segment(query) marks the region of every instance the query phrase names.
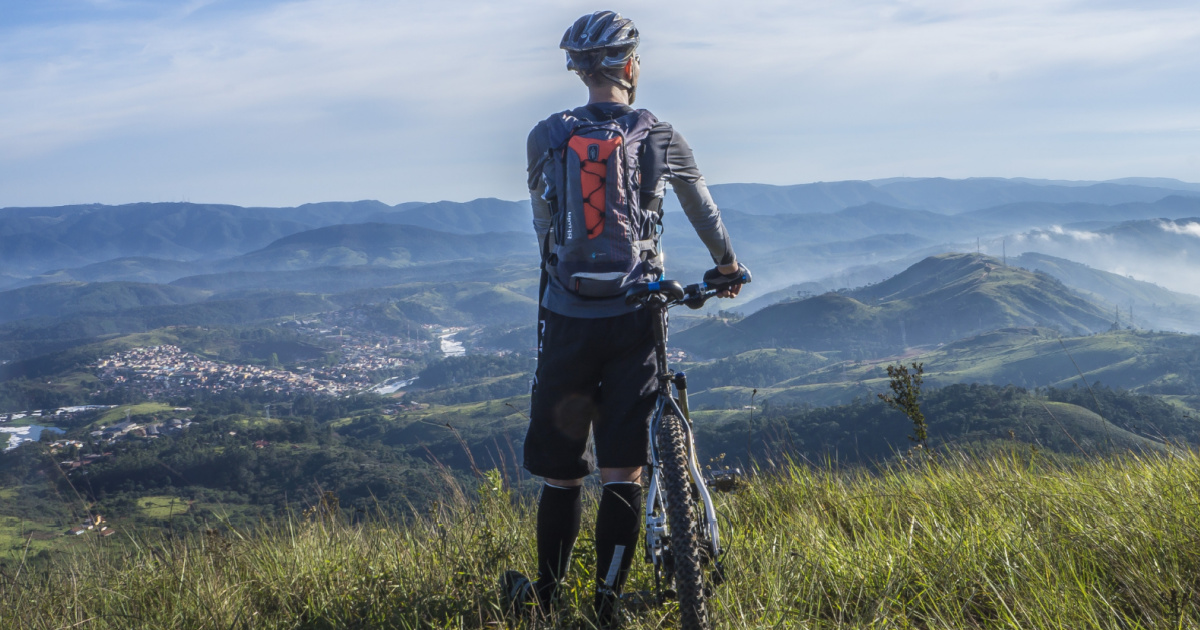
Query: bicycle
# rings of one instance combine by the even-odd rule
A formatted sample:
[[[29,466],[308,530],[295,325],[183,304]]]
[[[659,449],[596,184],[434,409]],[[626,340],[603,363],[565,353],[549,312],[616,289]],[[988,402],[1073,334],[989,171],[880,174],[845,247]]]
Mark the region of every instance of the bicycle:
[[[704,283],[683,286],[677,281],[666,280],[633,286],[626,295],[627,304],[641,303],[652,311],[659,388],[656,406],[649,427],[650,461],[648,468],[649,485],[645,505],[645,557],[654,569],[655,598],[659,604],[674,598],[679,604],[680,626],[685,630],[706,630],[711,628],[707,603],[712,588],[723,582],[725,577],[716,511],[708,485],[702,473],[696,453],[688,405],[686,373],[670,371],[667,361],[667,309],[682,305],[697,309],[728,286],[713,288]],[[705,566],[710,566],[709,575],[705,577]],[[671,395],[672,384],[678,396]],[[744,275],[741,282],[750,280]]]

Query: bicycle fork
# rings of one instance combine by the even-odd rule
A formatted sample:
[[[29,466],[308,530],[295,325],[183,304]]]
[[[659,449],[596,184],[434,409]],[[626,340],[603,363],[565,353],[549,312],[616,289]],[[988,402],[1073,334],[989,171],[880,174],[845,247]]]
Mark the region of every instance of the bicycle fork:
[[[679,394],[678,400],[668,395],[661,395],[649,429],[651,454],[649,489],[645,503],[645,542],[646,560],[654,566],[656,584],[661,590],[660,576],[673,574],[671,563],[666,507],[661,490],[663,485],[662,472],[655,438],[659,423],[664,414],[674,412],[683,422],[687,452],[687,465],[694,496],[703,508],[704,520],[697,524],[701,530],[697,532],[704,546],[707,556],[713,563],[711,584],[718,584],[723,580],[722,555],[715,506],[709,489],[703,477],[696,452],[691,423],[688,413],[686,390],[686,380],[683,373],[678,373],[670,377]]]

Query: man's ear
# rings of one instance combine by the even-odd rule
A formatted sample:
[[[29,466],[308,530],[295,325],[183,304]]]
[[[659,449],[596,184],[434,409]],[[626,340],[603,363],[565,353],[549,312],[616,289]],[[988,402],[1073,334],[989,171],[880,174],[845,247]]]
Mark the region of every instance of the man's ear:
[[[632,80],[633,74],[633,60],[631,57],[627,62],[624,68],[624,75],[627,80]]]

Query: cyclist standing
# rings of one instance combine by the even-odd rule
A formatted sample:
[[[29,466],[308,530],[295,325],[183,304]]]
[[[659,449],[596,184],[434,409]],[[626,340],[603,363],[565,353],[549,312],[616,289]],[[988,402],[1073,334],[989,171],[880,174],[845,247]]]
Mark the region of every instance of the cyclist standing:
[[[543,256],[538,329],[538,363],[531,394],[531,420],[524,446],[524,467],[544,480],[538,504],[537,529],[538,573],[534,583],[515,570],[503,574],[500,593],[510,611],[550,610],[580,529],[582,480],[598,466],[603,487],[595,528],[596,566],[596,615],[602,628],[614,624],[616,602],[626,580],[639,535],[642,506],[641,468],[647,463],[648,420],[653,413],[657,388],[654,338],[648,309],[627,305],[623,294],[630,285],[660,279],[664,267],[658,240],[665,187],[670,182],[691,224],[708,249],[716,266],[705,274],[705,281],[717,286],[743,276],[719,212],[696,165],[690,147],[674,129],[645,110],[632,109],[639,77],[638,32],[632,21],[608,10],[580,17],[564,34],[560,47],[567,52],[567,69],[580,76],[590,93],[587,105],[552,115],[534,127],[527,140],[528,172],[534,224]],[[721,296],[735,297],[741,285],[731,285]]]

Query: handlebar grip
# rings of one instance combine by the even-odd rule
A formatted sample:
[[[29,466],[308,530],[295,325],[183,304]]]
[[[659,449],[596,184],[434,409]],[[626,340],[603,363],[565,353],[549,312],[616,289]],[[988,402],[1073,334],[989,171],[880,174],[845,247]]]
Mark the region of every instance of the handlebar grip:
[[[718,290],[723,290],[732,286],[750,283],[751,279],[748,274],[744,274],[738,277],[729,279],[721,278],[720,280],[706,281],[705,284],[707,288]]]
[[[719,268],[713,268],[704,274],[704,284],[706,288],[719,290],[723,290],[737,285],[748,284],[753,280],[749,269],[739,263],[739,270],[733,274],[727,275],[720,273]]]

